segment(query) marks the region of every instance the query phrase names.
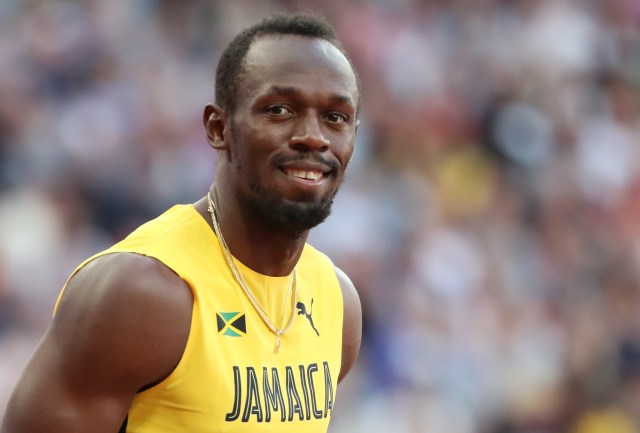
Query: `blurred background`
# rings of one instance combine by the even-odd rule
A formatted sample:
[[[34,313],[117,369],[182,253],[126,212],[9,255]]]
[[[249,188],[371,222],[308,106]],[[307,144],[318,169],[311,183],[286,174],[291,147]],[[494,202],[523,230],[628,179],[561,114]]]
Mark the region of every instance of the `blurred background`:
[[[214,70],[220,52],[238,30],[277,10],[315,9],[324,13],[335,26],[361,75],[364,95],[356,153],[331,217],[313,232],[310,242],[324,251],[351,276],[360,293],[364,310],[363,348],[355,369],[340,388],[330,432],[459,433],[629,433],[640,432],[640,0],[295,0],[247,1],[144,0],[128,1],[0,0],[0,417],[10,391],[49,321],[55,298],[70,272],[85,258],[120,239],[139,224],[175,203],[191,203],[203,195],[213,178],[215,153],[207,146],[201,122],[202,107],[212,99]]]

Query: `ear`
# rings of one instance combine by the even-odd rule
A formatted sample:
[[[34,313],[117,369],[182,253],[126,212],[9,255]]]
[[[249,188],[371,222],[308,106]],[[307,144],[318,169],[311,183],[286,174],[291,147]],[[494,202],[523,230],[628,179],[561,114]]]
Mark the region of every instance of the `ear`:
[[[210,103],[205,106],[203,113],[203,121],[207,137],[207,140],[212,148],[219,150],[227,149],[228,147],[225,142],[224,136],[225,132],[225,118],[224,111],[219,106]]]

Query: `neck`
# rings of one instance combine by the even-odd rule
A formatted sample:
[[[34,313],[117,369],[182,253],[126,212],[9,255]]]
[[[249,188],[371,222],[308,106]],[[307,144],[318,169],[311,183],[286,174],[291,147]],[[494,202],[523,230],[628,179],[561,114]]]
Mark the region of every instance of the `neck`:
[[[294,236],[267,226],[261,221],[251,217],[247,212],[241,212],[233,201],[227,202],[222,200],[222,206],[213,193],[212,198],[215,207],[218,226],[231,254],[244,265],[261,274],[271,276],[285,276],[290,275],[298,261],[304,247],[308,231]],[[213,230],[213,222],[211,214],[207,211],[208,201],[206,197],[195,204],[196,209],[201,213]]]

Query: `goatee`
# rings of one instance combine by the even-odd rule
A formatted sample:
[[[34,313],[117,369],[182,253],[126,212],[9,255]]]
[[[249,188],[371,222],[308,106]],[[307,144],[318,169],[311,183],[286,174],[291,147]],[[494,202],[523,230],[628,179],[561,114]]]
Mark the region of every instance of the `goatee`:
[[[330,215],[335,193],[322,198],[320,201],[312,202],[301,202],[288,200],[281,197],[275,197],[269,194],[260,186],[254,185],[252,189],[255,193],[253,197],[248,200],[247,207],[254,217],[263,221],[274,231],[284,234],[292,238],[297,238],[303,235],[307,231],[323,222]]]

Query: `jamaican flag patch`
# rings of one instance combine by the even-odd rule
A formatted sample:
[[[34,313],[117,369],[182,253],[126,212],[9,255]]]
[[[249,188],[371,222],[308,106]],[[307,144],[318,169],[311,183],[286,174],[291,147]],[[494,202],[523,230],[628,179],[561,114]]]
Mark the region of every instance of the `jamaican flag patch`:
[[[226,336],[238,337],[246,335],[246,322],[245,315],[238,312],[218,312],[216,315],[218,332]]]

